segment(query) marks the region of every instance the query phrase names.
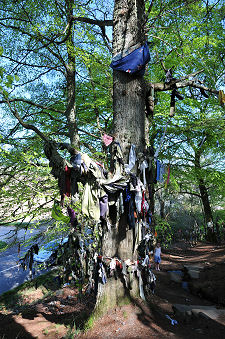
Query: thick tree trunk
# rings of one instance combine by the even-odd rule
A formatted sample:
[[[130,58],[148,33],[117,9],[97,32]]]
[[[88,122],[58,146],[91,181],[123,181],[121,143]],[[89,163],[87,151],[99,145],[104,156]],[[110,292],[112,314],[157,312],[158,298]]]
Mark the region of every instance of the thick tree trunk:
[[[130,145],[135,143],[137,153],[143,151],[145,143],[145,99],[144,82],[143,77],[131,75],[124,72],[114,71],[113,92],[114,129],[115,138],[119,141],[123,151],[125,163],[126,163]],[[114,14],[113,48],[114,56],[120,53],[122,53],[129,48],[135,46],[140,47],[144,42],[144,0],[119,0],[115,1]]]
[[[143,152],[145,144],[145,100],[144,81],[142,76],[131,75],[124,72],[114,71],[113,78],[113,100],[114,122],[114,132],[115,140],[119,142],[123,153],[125,163],[128,163],[128,155],[131,144],[136,145],[136,153]],[[144,0],[116,0],[114,8],[113,47],[113,56],[122,53],[129,48],[135,46],[140,47],[144,42]],[[123,259],[134,259],[133,248],[133,230],[127,230],[126,218],[121,218],[118,228],[111,233],[106,233],[103,244],[103,250],[110,255],[118,255]]]
[[[143,76],[132,75],[122,72],[114,71],[113,78],[113,99],[114,121],[114,132],[115,140],[120,143],[124,159],[124,163],[128,163],[128,156],[131,144],[136,145],[136,153],[143,152],[145,145],[145,93]],[[144,44],[145,40],[144,31],[144,0],[115,0],[114,15],[113,48],[113,56],[122,53],[129,48],[134,46],[137,48]],[[123,214],[117,226],[109,232],[104,232],[103,237],[103,255],[113,257],[115,256],[123,260],[135,260],[137,256],[133,249],[134,239],[134,231],[128,229],[126,215]],[[101,292],[100,301],[102,300],[105,308],[112,307],[126,297],[131,298],[138,295],[138,284],[136,279],[131,290],[125,288],[123,279],[116,280],[112,279],[104,286]]]

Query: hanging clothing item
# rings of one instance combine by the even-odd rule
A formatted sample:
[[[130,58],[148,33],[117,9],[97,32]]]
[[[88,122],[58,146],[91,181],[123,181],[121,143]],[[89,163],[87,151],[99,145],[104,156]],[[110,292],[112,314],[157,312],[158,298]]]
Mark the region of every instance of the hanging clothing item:
[[[55,200],[54,202],[51,215],[53,219],[58,220],[56,221],[61,221],[68,224],[70,221],[70,217],[68,216],[63,215],[63,214],[59,205]]]
[[[105,146],[109,146],[113,141],[113,137],[110,136],[106,134],[104,134],[102,138],[103,142],[104,142]]]
[[[132,197],[129,201],[128,206],[128,213],[127,217],[129,228],[129,229],[133,229],[135,228],[135,224],[134,209],[134,205]]]
[[[141,209],[141,214],[144,216],[146,216],[149,209],[149,207],[148,203],[145,198],[145,193],[143,190],[142,194],[142,198]]]
[[[137,271],[137,276],[139,279],[139,291],[141,299],[145,300],[145,298],[143,286],[142,274],[140,270],[138,268]]]
[[[81,153],[77,153],[73,155],[72,155],[70,159],[70,162],[73,167],[71,170],[71,179],[70,177],[71,183],[70,182],[71,187],[71,193],[72,199],[76,199],[75,197],[78,192],[78,181],[81,174],[81,163],[82,165]]]
[[[166,73],[165,83],[168,83],[172,80],[176,78],[173,77],[173,68],[171,68],[167,70]]]
[[[122,174],[124,170],[124,164],[122,150],[120,145],[119,142],[114,141],[112,146],[112,154],[113,166],[115,170],[115,174]]]
[[[127,222],[129,226],[129,229],[131,229],[135,228],[135,224],[134,209],[133,195],[130,191],[128,187],[126,189],[124,202],[125,202],[127,217]]]
[[[105,219],[107,215],[108,209],[108,195],[104,195],[102,198],[101,196],[99,200],[100,212],[100,217],[101,219]]]
[[[67,209],[68,214],[70,218],[70,221],[71,225],[76,226],[77,222],[76,214],[74,210],[68,206]]]
[[[78,169],[79,170],[81,166],[81,160],[82,162],[81,158],[81,154],[79,153],[78,153],[74,155],[70,158],[70,163],[71,163],[74,169]]]
[[[148,169],[148,164],[146,160],[145,160],[141,163],[140,168],[140,169],[143,174],[143,183],[146,188],[146,175],[145,171],[147,167]]]
[[[130,186],[133,187],[129,189],[134,190],[135,190],[135,188],[137,185],[137,179],[136,175],[135,175],[131,173],[130,174]]]
[[[174,89],[171,94],[170,109],[170,114],[169,112],[170,117],[173,117],[175,113],[175,102],[176,102],[175,98],[175,94]]]
[[[129,164],[125,164],[125,171],[127,174],[130,173],[134,166],[135,166],[136,158],[135,148],[136,146],[132,144],[130,148],[129,157]]]
[[[106,275],[104,267],[102,263],[99,263],[99,270],[98,270],[100,281],[102,284],[106,284],[107,281],[106,276]]]
[[[143,76],[145,72],[145,66],[150,60],[150,55],[148,46],[147,41],[144,45],[136,49],[130,53],[123,57],[121,57],[121,54],[114,57],[110,65],[114,70],[127,72],[127,73],[131,74],[142,75]]]
[[[150,226],[152,222],[152,213],[149,209],[147,215],[147,220],[149,224]]]
[[[116,206],[117,210],[118,218],[124,213],[124,206],[123,197],[123,193],[121,192],[120,191],[119,196],[116,202]]]
[[[66,188],[66,194],[69,198],[71,191],[71,168],[66,165],[65,168],[65,172]]]
[[[148,255],[146,255],[144,261],[142,262],[142,266],[147,266],[147,268],[150,264],[150,260]]]
[[[155,276],[150,269],[148,269],[147,282],[149,287],[152,292],[153,294],[156,286],[156,278]]]
[[[158,159],[156,162],[156,180],[159,181],[160,177],[160,171],[161,163]]]
[[[82,198],[82,206],[81,204],[82,213],[93,219],[97,221],[99,221],[100,217],[100,211],[99,200],[98,200],[100,196],[99,193],[99,189],[96,185],[95,181],[93,180],[88,180],[85,185]]]
[[[99,181],[101,185],[107,192],[111,193],[115,193],[119,191],[119,190],[123,190],[127,187],[128,181],[129,180],[125,178],[121,175],[115,174],[113,177],[105,180],[101,180]]]
[[[76,198],[75,197],[78,192],[78,183],[80,176],[80,171],[76,169],[72,168],[71,171],[70,181],[71,187],[71,194],[72,198]]]
[[[71,174],[72,166],[67,161],[67,163],[62,171],[61,169],[59,176],[58,174],[58,184],[60,191],[61,196],[65,196],[65,195],[69,197],[71,192]]]
[[[135,194],[135,201],[136,209],[138,213],[141,213],[142,196],[142,192],[144,189],[144,187],[140,179],[138,177],[137,181],[137,184],[135,188],[136,193]]]

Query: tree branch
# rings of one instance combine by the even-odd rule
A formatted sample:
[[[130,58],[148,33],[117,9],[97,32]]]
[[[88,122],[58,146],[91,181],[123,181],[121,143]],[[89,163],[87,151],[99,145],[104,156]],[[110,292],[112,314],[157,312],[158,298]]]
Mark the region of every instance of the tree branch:
[[[64,111],[56,109],[52,107],[43,106],[43,105],[35,103],[35,102],[28,100],[20,98],[13,98],[15,99],[10,99],[0,100],[0,104],[6,104],[4,103],[10,104],[8,103],[22,102],[26,103],[32,106],[34,106],[38,108],[41,108],[43,110],[50,110],[54,112],[63,114],[64,112]]]
[[[84,22],[90,24],[96,25],[100,27],[111,26],[113,26],[113,20],[101,20],[93,19],[85,17],[73,17],[72,20],[75,21]]]
[[[195,72],[182,77],[178,79],[171,80],[169,83],[159,82],[151,84],[148,84],[147,89],[151,89],[150,88],[153,84],[155,92],[156,91],[165,91],[172,90],[175,88],[180,88],[191,87],[201,89],[212,93],[218,95],[219,91],[205,86],[199,83],[196,82],[199,81],[195,79],[191,80],[185,80],[196,75],[204,71],[202,70],[199,71]]]
[[[190,192],[186,191],[180,191],[179,194],[187,194],[199,197],[200,199],[201,197],[201,195],[197,193]]]
[[[50,141],[37,127],[30,124],[25,123],[19,114],[14,105],[14,107],[13,109],[10,102],[6,97],[5,99],[6,103],[7,103],[9,108],[12,113],[17,119],[22,126],[27,129],[32,130],[41,137],[41,139],[45,141],[46,142],[50,142]]]

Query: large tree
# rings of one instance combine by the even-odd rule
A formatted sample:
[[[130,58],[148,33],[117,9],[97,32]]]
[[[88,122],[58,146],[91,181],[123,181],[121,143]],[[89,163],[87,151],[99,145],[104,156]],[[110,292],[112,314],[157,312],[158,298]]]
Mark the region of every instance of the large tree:
[[[186,66],[182,62],[182,52],[187,61],[193,51],[187,50],[187,32],[181,32],[184,19],[191,20],[200,8],[202,17],[215,9],[218,18],[218,4],[212,6],[206,5],[201,1],[180,1],[175,4],[171,1],[162,2],[154,0],[149,3],[142,0],[115,0],[114,5],[113,21],[107,18],[106,9],[97,12],[92,1],[76,3],[72,0],[50,2],[46,1],[40,6],[34,1],[26,1],[22,3],[6,2],[1,9],[3,15],[0,25],[11,36],[15,33],[15,46],[10,45],[6,35],[1,38],[4,45],[3,57],[7,60],[5,69],[0,71],[7,76],[1,88],[2,98],[1,103],[5,105],[19,123],[10,130],[9,137],[15,131],[28,130],[27,136],[22,131],[23,145],[35,143],[41,139],[54,177],[58,179],[68,164],[68,153],[62,153],[62,149],[70,152],[84,146],[91,150],[100,148],[95,140],[100,140],[105,127],[110,128],[110,98],[106,103],[106,111],[100,106],[105,103],[100,100],[102,92],[109,98],[107,91],[110,81],[109,70],[104,67],[109,61],[109,50],[114,55],[123,54],[126,50],[143,46],[149,37],[150,46],[154,52],[155,64],[149,67],[158,68],[153,80],[141,75],[117,71],[113,71],[113,130],[111,130],[115,140],[121,144],[123,163],[127,165],[129,151],[132,144],[136,145],[136,152],[143,161],[145,156],[149,157],[147,146],[149,146],[149,126],[154,116],[154,105],[158,93],[176,91],[180,89],[192,87],[217,95],[218,91],[209,80],[206,84],[195,77],[204,71],[189,61]],[[127,217],[123,214],[117,226],[109,232],[104,225],[103,229],[102,254],[111,257],[116,256],[123,260],[134,260],[138,254],[133,251],[134,231],[127,228]],[[112,298],[116,301],[130,291],[124,290],[122,282],[111,279],[105,287],[102,295],[109,296],[109,302],[112,307]],[[179,28],[172,43],[167,43],[167,30],[173,35],[171,31],[177,24]],[[106,28],[113,25],[113,43],[111,48]],[[93,99],[93,103],[85,99],[82,89],[88,90]],[[11,87],[13,80],[21,81],[10,95],[8,88]],[[168,70],[174,66],[174,60],[178,69],[176,78]],[[81,79],[87,77],[90,83],[76,82],[76,74]],[[42,158],[42,164],[45,164],[39,147],[36,157]],[[139,175],[137,164],[132,173]],[[87,139],[82,138],[83,133],[90,138],[86,144]],[[98,40],[101,35],[104,45]],[[151,185],[153,179],[151,175],[149,179]],[[179,72],[179,61],[182,66]],[[174,12],[180,15],[174,17]],[[104,76],[107,81],[101,81]],[[29,132],[34,132],[31,138]],[[156,31],[157,37],[152,33]],[[133,288],[134,294],[137,289]]]

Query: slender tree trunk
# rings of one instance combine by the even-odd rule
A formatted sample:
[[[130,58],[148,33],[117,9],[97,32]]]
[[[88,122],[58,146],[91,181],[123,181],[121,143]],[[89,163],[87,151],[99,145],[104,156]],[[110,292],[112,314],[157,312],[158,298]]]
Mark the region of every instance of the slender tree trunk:
[[[203,208],[205,218],[206,226],[207,228],[207,224],[210,222],[213,222],[213,218],[211,206],[210,204],[208,192],[203,178],[201,176],[201,171],[200,158],[201,152],[199,151],[198,150],[195,154],[195,170],[198,182]],[[214,230],[212,229],[206,228],[206,234],[207,238],[211,241],[213,241],[213,237],[211,233],[213,233]]]
[[[199,179],[199,188],[203,205],[204,212],[205,216],[206,223],[207,223],[213,220],[212,212],[209,200],[208,192],[204,182],[202,179]]]

